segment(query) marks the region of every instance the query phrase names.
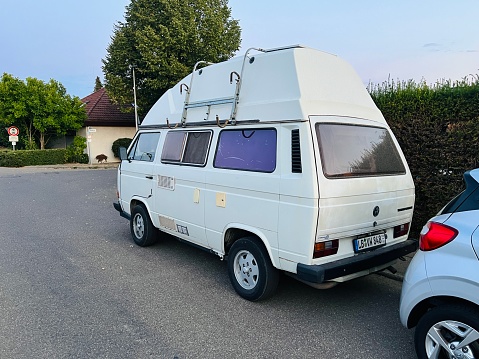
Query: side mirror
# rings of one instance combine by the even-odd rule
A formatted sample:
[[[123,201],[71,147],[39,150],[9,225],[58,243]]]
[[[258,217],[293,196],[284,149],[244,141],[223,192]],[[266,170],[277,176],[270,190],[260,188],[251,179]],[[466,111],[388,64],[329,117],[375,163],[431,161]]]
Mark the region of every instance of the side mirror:
[[[124,147],[119,147],[119,151],[120,159],[121,161],[129,159],[127,157],[127,149]]]

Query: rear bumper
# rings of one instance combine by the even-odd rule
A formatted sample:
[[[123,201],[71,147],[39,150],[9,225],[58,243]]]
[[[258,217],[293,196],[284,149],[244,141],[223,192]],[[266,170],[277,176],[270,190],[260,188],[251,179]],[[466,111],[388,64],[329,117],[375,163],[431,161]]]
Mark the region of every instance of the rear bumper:
[[[307,265],[299,263],[297,266],[297,277],[302,280],[314,283],[322,283],[326,281],[341,277],[386,264],[400,257],[408,254],[417,250],[419,241],[410,239],[392,246],[380,248],[373,251],[360,254],[353,257],[347,258],[332,262],[320,265]]]
[[[129,220],[130,220],[131,216],[125,212],[123,210],[118,202],[114,202],[113,205],[115,209],[119,212],[120,216]]]

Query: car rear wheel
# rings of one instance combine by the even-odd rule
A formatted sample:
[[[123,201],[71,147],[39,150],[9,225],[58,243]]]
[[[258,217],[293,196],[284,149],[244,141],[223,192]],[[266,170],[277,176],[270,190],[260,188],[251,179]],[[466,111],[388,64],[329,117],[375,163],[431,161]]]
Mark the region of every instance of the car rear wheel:
[[[133,239],[136,244],[143,247],[148,246],[154,244],[157,240],[158,235],[157,230],[153,225],[147,211],[143,205],[136,205],[132,210],[131,215],[130,226],[131,234]]]
[[[427,358],[448,359],[458,358],[459,359],[466,359],[479,358],[479,310],[467,306],[451,305],[444,305],[432,309],[425,314],[420,320],[415,331],[415,342],[416,352],[419,359]]]
[[[273,294],[277,287],[279,280],[279,273],[277,269],[273,267],[268,254],[261,242],[253,237],[246,237],[238,240],[232,245],[228,255],[228,272],[230,280],[236,292],[245,299],[252,301],[256,301],[268,298]]]

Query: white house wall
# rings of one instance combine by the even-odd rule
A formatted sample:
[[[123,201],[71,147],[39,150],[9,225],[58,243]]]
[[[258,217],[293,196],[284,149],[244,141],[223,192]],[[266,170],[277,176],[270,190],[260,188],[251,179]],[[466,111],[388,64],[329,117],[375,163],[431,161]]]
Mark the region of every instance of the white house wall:
[[[78,131],[77,135],[87,138],[87,153],[89,156],[90,164],[97,163],[96,156],[102,154],[106,155],[108,158],[107,162],[119,162],[119,158],[115,158],[111,149],[114,141],[120,138],[133,138],[136,131],[135,127],[120,127],[98,126],[89,126]]]

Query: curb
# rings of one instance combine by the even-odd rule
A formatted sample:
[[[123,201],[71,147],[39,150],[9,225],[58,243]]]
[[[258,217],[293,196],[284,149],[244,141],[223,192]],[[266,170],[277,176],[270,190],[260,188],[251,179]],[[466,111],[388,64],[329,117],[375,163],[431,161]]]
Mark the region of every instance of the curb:
[[[89,164],[81,164],[77,163],[65,164],[47,165],[29,166],[20,167],[18,168],[23,168],[27,169],[32,168],[43,169],[41,168],[48,169],[108,169],[117,168],[120,163],[121,162],[113,162],[111,163]]]

